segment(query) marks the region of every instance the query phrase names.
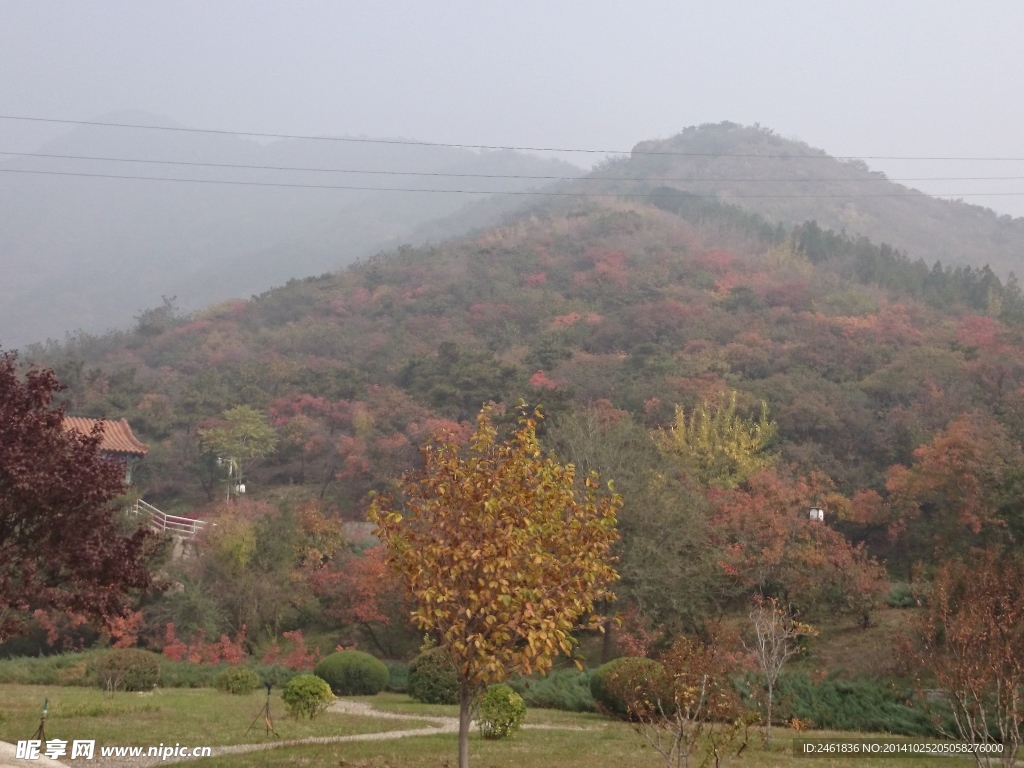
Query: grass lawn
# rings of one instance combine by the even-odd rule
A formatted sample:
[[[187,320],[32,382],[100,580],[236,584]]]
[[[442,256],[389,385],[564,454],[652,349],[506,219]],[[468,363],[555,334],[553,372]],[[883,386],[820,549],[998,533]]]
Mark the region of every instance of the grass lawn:
[[[856,620],[849,617],[840,617],[830,621],[823,621],[815,625],[821,634],[811,641],[809,657],[795,660],[789,671],[801,671],[812,677],[827,674],[839,674],[852,677],[899,677],[898,655],[893,652],[900,637],[906,634],[919,609],[895,609],[882,606],[872,612],[870,628],[863,629]]]
[[[153,694],[117,693],[111,696],[97,689],[79,687],[0,685],[0,741],[14,742],[31,737],[37,728],[44,699],[49,697],[50,707],[46,728],[46,737],[65,739],[95,739],[98,745],[148,746],[158,744],[220,745],[267,742],[262,719],[246,736],[246,731],[266,700],[265,690],[239,697],[211,689],[166,689]],[[333,736],[424,727],[423,721],[382,719],[326,712],[313,721],[297,721],[288,717],[279,695],[271,695],[271,711],[276,731],[284,739],[318,736]]]
[[[656,768],[665,765],[665,761],[625,724],[609,722],[595,731],[525,730],[506,740],[494,742],[482,740],[475,733],[470,744],[471,765],[475,768]],[[457,737],[452,734],[376,742],[360,742],[285,748],[262,753],[255,762],[252,755],[236,755],[196,760],[194,768],[241,768],[252,765],[280,768],[299,766],[311,768],[454,768],[457,764]],[[796,758],[792,752],[791,734],[780,737],[772,752],[766,752],[760,743],[755,744],[740,758],[726,763],[734,768],[828,768],[844,766],[869,765],[873,768],[910,768],[939,765],[954,768],[973,766],[973,761],[953,760],[884,759],[856,760]],[[527,723],[534,721],[535,709],[527,715]],[[594,723],[583,721],[583,725],[592,727]]]
[[[267,742],[261,723],[246,736],[244,732],[264,703],[265,692],[237,697],[210,689],[171,689],[152,694],[117,693],[112,697],[99,690],[77,687],[0,685],[0,740],[12,742],[29,737],[36,728],[43,698],[51,699],[47,731],[48,738],[95,739],[98,745],[148,746],[160,743],[216,746]],[[509,739],[493,742],[472,734],[471,759],[475,768],[552,768],[655,768],[665,761],[626,724],[599,716],[530,708],[526,723],[547,728],[525,730]],[[374,741],[304,745],[190,761],[197,768],[243,768],[247,766],[306,766],[310,768],[453,768],[457,762],[457,737],[449,732],[436,735]],[[354,698],[380,710],[410,716],[401,720],[326,712],[313,722],[297,722],[284,716],[284,708],[277,694],[270,699],[277,730],[283,740],[315,736],[340,736],[422,728],[427,724],[415,715],[455,717],[458,707],[418,704],[402,694]],[[793,733],[778,728],[775,749],[765,752],[758,734],[752,734],[750,746],[741,758],[728,763],[736,768],[820,768],[859,764],[859,760],[796,758],[792,752]],[[873,768],[907,768],[936,764],[935,759],[871,759]],[[801,738],[857,737],[862,735],[803,731]],[[942,759],[940,764],[952,768],[974,764],[968,761]]]

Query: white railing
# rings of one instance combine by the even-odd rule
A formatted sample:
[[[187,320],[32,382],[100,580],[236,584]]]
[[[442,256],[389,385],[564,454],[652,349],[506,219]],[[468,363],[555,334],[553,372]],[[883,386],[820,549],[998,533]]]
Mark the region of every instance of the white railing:
[[[129,510],[135,515],[143,515],[147,517],[149,527],[156,532],[167,533],[183,538],[192,539],[207,525],[205,521],[167,514],[139,498]]]

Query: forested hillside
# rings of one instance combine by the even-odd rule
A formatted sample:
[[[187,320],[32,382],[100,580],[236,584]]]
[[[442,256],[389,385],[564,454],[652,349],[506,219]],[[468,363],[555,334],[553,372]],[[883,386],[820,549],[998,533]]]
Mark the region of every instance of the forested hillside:
[[[620,595],[652,624],[694,628],[752,590],[782,595],[806,616],[848,614],[866,622],[893,580],[909,580],[911,567],[994,542],[1016,547],[1024,532],[1024,299],[1018,285],[985,269],[931,267],[889,247],[825,230],[813,222],[786,229],[731,206],[663,188],[651,200],[589,200],[535,208],[477,236],[423,249],[408,248],[365,260],[337,274],[295,281],[254,298],[179,316],[170,305],[144,314],[133,331],[25,349],[21,360],[54,366],[67,386],[67,409],[77,415],[127,419],[152,452],[136,473],[140,492],[167,512],[207,514],[221,502],[229,483],[216,438],[237,427],[263,436],[265,449],[251,454],[245,470],[248,504],[282,503],[351,521],[364,518],[369,491],[390,489],[401,472],[418,465],[417,447],[431,434],[447,429],[464,440],[482,403],[494,400],[510,420],[518,399],[544,406],[543,440],[560,455],[613,480],[623,496]],[[297,627],[310,610],[281,598],[273,617],[211,620],[210,627]],[[179,596],[151,616],[184,622]],[[251,583],[265,584],[268,564],[256,559]],[[807,519],[812,506],[826,509],[824,525]],[[374,580],[369,561],[353,572]],[[264,533],[277,537],[273,514]]]

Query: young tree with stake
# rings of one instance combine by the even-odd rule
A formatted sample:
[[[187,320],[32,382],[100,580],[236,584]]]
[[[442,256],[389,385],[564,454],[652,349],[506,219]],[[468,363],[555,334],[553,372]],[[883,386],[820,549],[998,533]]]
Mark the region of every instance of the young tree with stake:
[[[615,493],[601,494],[597,475],[590,475],[578,488],[574,466],[543,455],[535,432],[540,413],[522,416],[518,430],[506,442],[499,442],[489,406],[482,409],[468,449],[460,449],[449,436],[439,436],[422,448],[424,468],[402,479],[400,497],[377,497],[368,513],[388,551],[388,562],[402,580],[416,606],[411,618],[418,627],[434,635],[453,660],[460,682],[459,767],[469,768],[468,742],[472,704],[485,687],[515,673],[547,672],[559,651],[569,655],[575,642],[572,633],[580,619],[588,614],[593,625],[600,621],[593,613],[595,601],[612,597],[608,587],[617,579],[610,550],[616,538],[616,512],[622,501]]]

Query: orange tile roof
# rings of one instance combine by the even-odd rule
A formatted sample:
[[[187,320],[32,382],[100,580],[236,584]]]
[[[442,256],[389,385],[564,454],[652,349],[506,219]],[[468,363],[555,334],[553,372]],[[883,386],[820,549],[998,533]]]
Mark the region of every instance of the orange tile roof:
[[[132,432],[128,422],[124,419],[117,421],[92,419],[81,417],[65,417],[63,424],[65,431],[76,431],[86,435],[90,434],[95,425],[100,424],[104,427],[99,450],[116,453],[125,453],[145,456],[148,451],[148,446],[139,441]]]

